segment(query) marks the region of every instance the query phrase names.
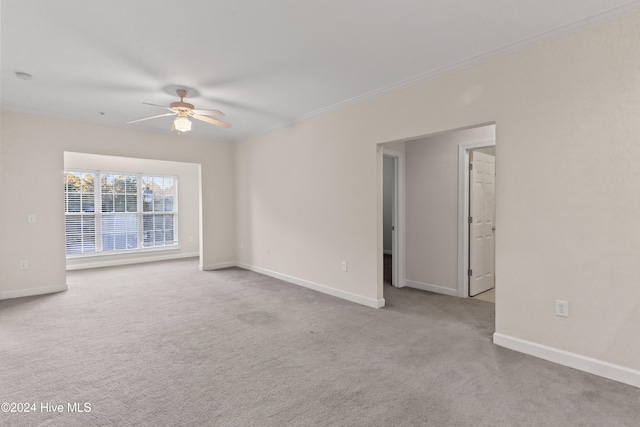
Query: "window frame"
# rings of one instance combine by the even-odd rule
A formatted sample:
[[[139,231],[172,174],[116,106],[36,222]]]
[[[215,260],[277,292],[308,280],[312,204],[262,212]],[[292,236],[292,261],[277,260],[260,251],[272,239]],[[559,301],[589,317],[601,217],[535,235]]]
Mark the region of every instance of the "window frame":
[[[112,171],[70,168],[64,170],[64,175],[69,174],[94,175],[94,213],[84,212],[68,212],[68,202],[65,202],[65,254],[67,259],[146,253],[150,252],[179,250],[178,220],[179,216],[179,177],[175,175],[117,171]],[[113,175],[125,177],[136,177],[136,212],[125,210],[121,212],[102,212],[103,197],[102,186],[102,179],[103,175]],[[136,215],[137,224],[136,237],[137,248],[105,250],[103,243],[103,217],[123,217]],[[95,251],[67,254],[67,230],[66,225],[68,216],[88,216],[94,218],[94,229]],[[172,211],[143,211],[143,178],[173,178],[174,186],[172,206]],[[173,215],[173,243],[168,244],[148,246],[144,245],[144,215]],[[65,195],[68,201],[68,193],[65,179]],[[122,195],[127,196],[126,190]]]

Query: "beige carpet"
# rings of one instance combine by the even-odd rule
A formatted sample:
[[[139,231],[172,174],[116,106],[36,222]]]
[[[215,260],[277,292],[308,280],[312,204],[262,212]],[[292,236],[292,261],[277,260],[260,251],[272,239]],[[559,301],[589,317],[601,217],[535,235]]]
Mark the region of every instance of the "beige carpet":
[[[637,426],[640,419],[640,390],[494,346],[491,342],[494,306],[482,301],[454,298],[411,289],[385,288],[388,307],[378,311],[240,269],[199,272],[195,259],[70,272],[68,293],[0,301],[0,401],[37,403],[37,413],[0,413],[0,426],[479,426]],[[40,402],[65,405],[64,413],[40,412]],[[67,403],[90,403],[91,412],[68,413]]]

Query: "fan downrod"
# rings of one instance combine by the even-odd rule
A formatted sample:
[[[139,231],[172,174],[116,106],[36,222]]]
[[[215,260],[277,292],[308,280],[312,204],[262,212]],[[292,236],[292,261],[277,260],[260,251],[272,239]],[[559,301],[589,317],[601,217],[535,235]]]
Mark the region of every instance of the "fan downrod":
[[[176,92],[178,96],[182,99],[178,102],[174,102],[170,104],[170,108],[175,108],[181,110],[192,110],[195,108],[193,104],[187,103],[183,101],[183,98],[187,95],[187,91],[183,89],[177,89]]]

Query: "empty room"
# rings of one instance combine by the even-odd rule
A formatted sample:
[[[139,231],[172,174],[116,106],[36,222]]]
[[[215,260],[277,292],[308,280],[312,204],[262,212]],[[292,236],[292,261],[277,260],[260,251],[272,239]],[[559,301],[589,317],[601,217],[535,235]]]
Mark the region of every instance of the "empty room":
[[[92,1],[1,0],[0,153],[0,426],[184,425],[241,426],[637,426],[640,417],[640,106],[640,1],[617,0],[459,1],[430,0],[364,1]]]

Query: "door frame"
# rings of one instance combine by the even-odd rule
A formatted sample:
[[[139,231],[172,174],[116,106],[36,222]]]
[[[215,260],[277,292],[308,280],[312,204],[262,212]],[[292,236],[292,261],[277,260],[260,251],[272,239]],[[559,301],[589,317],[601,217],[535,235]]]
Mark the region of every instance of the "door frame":
[[[404,253],[405,243],[405,235],[404,231],[405,227],[404,195],[405,195],[404,165],[405,157],[404,152],[383,148],[383,157],[394,158],[394,192],[392,214],[392,222],[395,228],[394,233],[392,233],[392,283],[394,287],[405,287],[405,257]]]
[[[458,287],[457,292],[459,297],[465,298],[469,296],[468,285],[469,255],[469,229],[468,225],[469,199],[469,152],[476,149],[496,146],[496,138],[462,143],[458,145],[458,248]]]

